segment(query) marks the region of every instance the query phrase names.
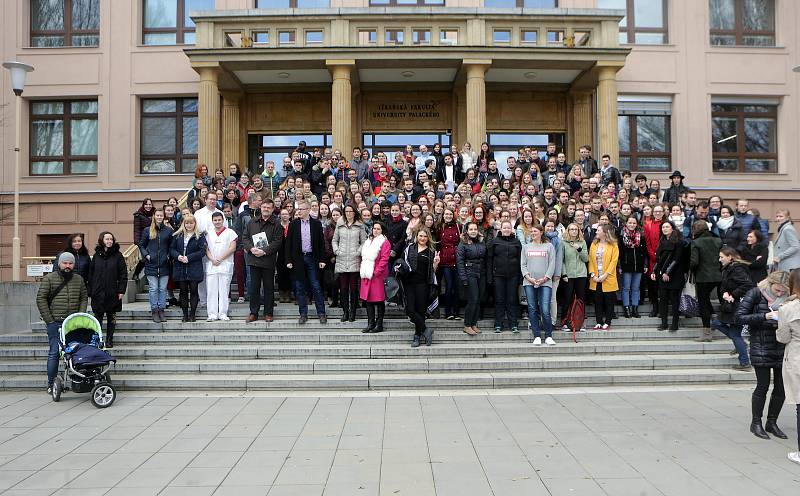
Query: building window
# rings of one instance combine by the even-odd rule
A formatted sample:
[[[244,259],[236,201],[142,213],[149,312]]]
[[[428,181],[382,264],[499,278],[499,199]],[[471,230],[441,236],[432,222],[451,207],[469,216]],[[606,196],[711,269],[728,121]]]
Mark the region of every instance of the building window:
[[[536,44],[538,40],[538,31],[534,30],[521,30],[521,42],[524,44]]]
[[[30,101],[30,175],[72,175],[97,174],[98,134],[98,100],[77,100],[73,101]]]
[[[458,45],[458,30],[454,29],[442,29],[440,32],[440,45]]]
[[[377,43],[377,31],[373,29],[374,30],[360,30],[358,34],[359,38],[359,45],[373,45]]]
[[[257,32],[252,32],[253,44],[265,45],[269,44],[270,40],[269,31],[255,31]]]
[[[415,45],[426,45],[431,43],[431,34],[430,30],[426,29],[413,29],[412,32],[412,43]]]
[[[573,35],[574,39],[574,46],[589,46],[590,35],[591,33],[587,31],[574,31]]]
[[[559,5],[557,0],[484,0],[484,7],[489,8],[555,8]]]
[[[254,173],[261,172],[266,161],[272,160],[281,174],[286,174],[283,170],[283,158],[291,155],[300,141],[305,141],[307,149],[310,153],[315,149],[323,150],[333,146],[332,134],[284,135],[264,135],[250,134],[248,138],[248,170]]]
[[[296,40],[295,35],[295,31],[291,30],[292,31],[278,31],[278,40],[280,45],[290,45],[294,44]]]
[[[671,171],[671,98],[657,96],[649,98],[640,96],[634,97],[621,96],[618,102],[618,127],[620,158],[619,167],[630,171],[651,172]]]
[[[243,36],[241,31],[237,31],[233,32],[229,32],[225,33],[225,47],[232,47],[241,48],[243,45],[242,40],[243,42]]]
[[[256,4],[256,8],[267,9],[285,9],[290,8],[309,9],[330,8],[330,0],[257,0]]]
[[[511,41],[511,31],[506,29],[495,29],[493,32],[493,43],[498,44],[509,44]]]
[[[547,30],[547,41],[548,45],[564,45],[564,40],[565,34],[563,30]]]
[[[142,99],[141,104],[141,172],[146,174],[165,173],[193,173],[197,164],[198,134],[198,115],[197,108],[198,102],[196,98],[174,98],[170,99]]]
[[[191,12],[203,10],[214,10],[215,0],[143,0],[143,44],[149,45],[195,44],[195,25],[190,16]]]
[[[31,47],[99,46],[99,26],[100,14],[99,0],[31,0],[30,9],[30,15]]]
[[[445,0],[369,0],[369,5],[372,6],[434,6],[445,6]]]
[[[668,0],[598,0],[598,8],[604,8],[625,10],[627,14],[620,22],[620,29],[619,42],[631,44],[665,44],[668,40],[667,24]]]
[[[773,0],[709,0],[710,30],[710,41],[712,45],[723,46],[735,45],[754,46],[775,46],[775,13]]]
[[[385,44],[404,44],[404,31],[401,29],[386,29],[385,34]]]
[[[777,105],[712,103],[712,130],[713,172],[777,172]]]
[[[305,41],[306,45],[322,44],[324,38],[323,31],[317,30],[310,30],[305,32]]]

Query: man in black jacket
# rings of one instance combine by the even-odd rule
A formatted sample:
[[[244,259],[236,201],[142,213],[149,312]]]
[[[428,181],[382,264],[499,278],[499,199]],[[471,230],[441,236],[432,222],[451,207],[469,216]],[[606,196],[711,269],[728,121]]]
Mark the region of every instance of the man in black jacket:
[[[448,154],[444,156],[442,166],[437,166],[436,175],[436,180],[441,183],[445,184],[448,192],[453,192],[457,186],[463,182],[464,178],[464,172],[453,163],[452,156]]]
[[[286,241],[286,266],[291,270],[293,286],[298,303],[300,316],[298,324],[304,324],[308,321],[307,314],[308,310],[306,297],[307,289],[311,289],[320,323],[326,323],[327,319],[320,272],[326,266],[321,258],[324,254],[325,250],[322,226],[320,221],[309,217],[310,204],[307,200],[298,201],[296,211],[299,217],[289,224]]]
[[[387,237],[391,245],[390,260],[393,261],[402,254],[405,246],[407,223],[403,218],[400,207],[397,203],[391,206],[390,214],[390,218],[386,221],[388,234]]]
[[[267,199],[260,205],[260,216],[250,220],[244,229],[243,241],[246,263],[250,268],[249,294],[250,300],[250,313],[246,319],[248,323],[257,320],[261,301],[261,291],[263,286],[265,301],[265,322],[273,322],[275,272],[277,256],[283,241],[283,230],[278,221],[273,215],[274,203],[272,199]],[[260,234],[265,234],[265,239]]]

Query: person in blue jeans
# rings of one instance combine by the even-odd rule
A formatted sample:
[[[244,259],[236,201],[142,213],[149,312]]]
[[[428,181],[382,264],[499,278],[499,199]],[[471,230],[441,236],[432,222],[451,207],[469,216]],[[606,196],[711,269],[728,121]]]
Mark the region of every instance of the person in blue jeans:
[[[141,257],[145,262],[145,272],[148,282],[149,301],[153,321],[157,323],[166,322],[164,311],[166,307],[166,291],[170,273],[169,256],[173,231],[164,221],[165,217],[163,210],[154,211],[150,227],[144,230],[139,240],[139,248]]]
[[[59,340],[59,329],[63,321],[71,314],[86,311],[88,299],[86,285],[82,277],[74,272],[75,258],[73,254],[68,252],[62,252],[57,261],[57,270],[48,274],[43,278],[38,291],[36,301],[38,309],[46,325],[47,330],[49,347],[47,365],[48,384],[47,389],[49,395],[52,391],[52,386],[58,372],[60,351]]]
[[[289,224],[287,235],[284,242],[286,246],[286,267],[291,270],[292,283],[299,308],[300,317],[297,323],[304,324],[308,321],[307,290],[311,289],[320,323],[326,323],[327,319],[320,272],[326,265],[322,260],[325,250],[322,226],[320,221],[310,217],[310,203],[306,200],[302,200],[297,203],[296,211],[299,216]]]
[[[619,263],[622,273],[622,295],[624,318],[640,318],[638,309],[640,298],[640,286],[642,275],[647,270],[647,252],[644,233],[639,227],[638,222],[635,216],[630,216],[626,221],[618,237],[619,251]]]
[[[719,261],[722,267],[722,281],[720,285],[720,291],[722,295],[720,310],[716,319],[711,322],[712,328],[717,329],[732,340],[739,357],[739,366],[733,367],[739,370],[749,370],[751,366],[747,346],[742,336],[742,325],[735,323],[735,310],[741,299],[754,285],[750,277],[748,264],[742,260],[735,249],[728,247],[723,247],[719,253]]]
[[[530,231],[532,240],[523,247],[520,263],[521,271],[523,278],[523,285],[527,298],[529,321],[534,338],[533,344],[542,345],[541,332],[544,326],[545,344],[550,345],[556,344],[552,337],[553,326],[550,313],[552,289],[552,280],[556,265],[555,256],[555,247],[544,236],[544,228],[537,223],[530,227]]]

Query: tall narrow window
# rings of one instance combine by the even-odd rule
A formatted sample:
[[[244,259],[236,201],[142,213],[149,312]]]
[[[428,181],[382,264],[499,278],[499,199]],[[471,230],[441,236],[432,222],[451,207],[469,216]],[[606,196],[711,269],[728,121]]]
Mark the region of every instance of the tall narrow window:
[[[64,175],[97,174],[98,136],[98,100],[74,100],[72,101],[31,101],[30,106],[30,175]]]
[[[598,8],[604,8],[625,10],[627,15],[620,21],[620,32],[619,39],[620,43],[635,44],[664,44],[668,42],[667,20],[668,16],[668,0],[598,0]]]
[[[775,46],[775,21],[774,0],[709,0],[710,36],[711,45]]]
[[[146,174],[161,173],[186,173],[193,172],[197,164],[198,134],[197,98],[172,98],[170,99],[142,99],[141,104],[141,172]]]
[[[30,17],[31,47],[94,46],[99,46],[99,27],[100,13],[99,0],[31,0],[30,9]]]
[[[755,104],[712,103],[712,144],[713,158],[712,165],[714,172],[777,172],[777,105]]]
[[[622,97],[618,103],[618,127],[620,158],[619,163],[620,168],[635,171],[665,172],[671,170],[671,101],[669,97],[638,98]]]
[[[192,12],[204,10],[214,10],[215,0],[143,0],[143,44],[149,45],[195,44],[195,25],[190,16]]]

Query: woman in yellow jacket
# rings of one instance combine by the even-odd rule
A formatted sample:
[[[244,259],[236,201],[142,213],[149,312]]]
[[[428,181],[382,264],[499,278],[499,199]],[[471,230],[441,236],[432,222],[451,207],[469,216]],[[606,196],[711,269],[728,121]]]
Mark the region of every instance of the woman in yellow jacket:
[[[588,264],[590,281],[589,286],[591,290],[595,291],[595,302],[596,324],[593,330],[606,330],[610,328],[618,285],[617,274],[617,267],[619,256],[619,249],[612,227],[608,224],[599,224],[597,230],[596,235],[589,249],[589,260]]]

